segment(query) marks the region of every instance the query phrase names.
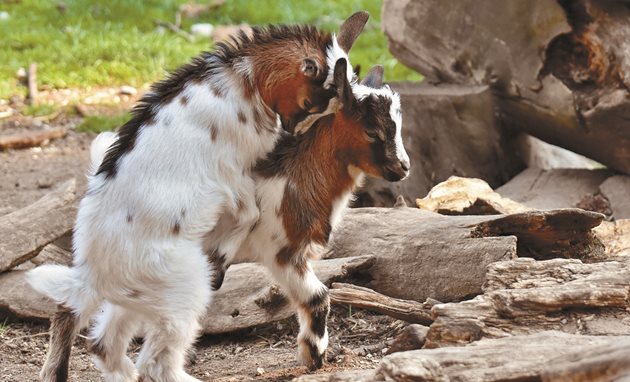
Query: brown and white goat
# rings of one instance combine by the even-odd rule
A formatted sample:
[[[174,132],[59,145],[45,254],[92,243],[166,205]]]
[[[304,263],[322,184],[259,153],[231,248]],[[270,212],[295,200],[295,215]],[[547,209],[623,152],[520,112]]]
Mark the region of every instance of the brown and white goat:
[[[334,91],[331,87],[334,62],[345,56],[367,20],[367,13],[357,13],[343,23],[338,38],[309,26],[254,28],[251,35],[242,34],[230,42],[220,44],[215,52],[203,54],[152,87],[134,110],[131,120],[122,127],[118,135],[109,134],[95,142],[93,161],[96,171],[89,179],[88,190],[80,205],[74,232],[74,259],[72,267],[46,265],[29,272],[29,281],[34,288],[57,302],[61,308],[52,323],[51,345],[41,376],[44,381],[66,381],[71,344],[78,330],[96,316],[89,342],[94,361],[108,382],[150,381],[157,382],[198,381],[184,371],[185,354],[195,339],[199,328],[198,321],[210,299],[210,267],[203,249],[204,236],[213,229],[221,216],[231,216],[233,224],[228,233],[212,244],[227,259],[232,259],[259,216],[251,170],[256,163],[272,150],[280,133],[277,118],[287,132],[304,131],[312,121],[309,115],[330,113]],[[135,365],[125,353],[129,342],[142,328],[144,332],[144,343]]]
[[[341,213],[348,203],[354,190],[365,174],[391,181],[400,181],[409,173],[409,159],[403,146],[401,132],[402,120],[399,97],[387,86],[382,86],[383,67],[375,67],[360,84],[351,85],[347,76],[347,61],[341,58],[334,69],[334,82],[342,107],[336,114],[323,117],[317,121],[309,131],[299,136],[283,135],[271,154],[257,165],[255,170],[256,196],[260,209],[260,218],[237,255],[238,260],[258,261],[266,266],[297,307],[300,326],[298,358],[312,369],[321,367],[328,341],[326,322],[329,309],[328,290],[316,277],[309,263],[314,251],[327,244],[332,229],[339,220]],[[217,280],[223,279],[223,275],[219,273]],[[224,261],[215,257],[220,264]]]

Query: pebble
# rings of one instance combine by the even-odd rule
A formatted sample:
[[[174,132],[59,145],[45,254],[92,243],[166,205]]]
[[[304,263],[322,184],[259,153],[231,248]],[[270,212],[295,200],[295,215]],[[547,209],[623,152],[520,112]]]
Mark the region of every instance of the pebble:
[[[196,24],[191,25],[191,34],[195,35],[196,36],[206,37],[210,38],[212,35],[214,28],[215,27],[211,24],[207,23],[200,23]]]
[[[134,95],[137,93],[137,89],[132,86],[126,85],[124,85],[120,87],[119,92],[120,94],[127,95]]]
[[[37,181],[37,187],[40,189],[46,189],[52,187],[53,183],[52,179],[48,178],[49,177],[45,177],[43,178],[39,178]]]
[[[256,370],[256,376],[261,376],[263,375],[265,371],[264,368],[260,367],[259,366]]]
[[[4,11],[1,11],[0,14],[0,21],[4,21],[9,20],[10,17],[8,12]]]

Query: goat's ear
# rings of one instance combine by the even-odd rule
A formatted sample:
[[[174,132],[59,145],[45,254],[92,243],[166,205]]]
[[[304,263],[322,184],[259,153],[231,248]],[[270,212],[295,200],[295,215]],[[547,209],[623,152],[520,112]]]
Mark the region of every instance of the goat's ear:
[[[321,74],[321,69],[319,65],[315,59],[308,57],[302,60],[301,71],[304,75],[305,76],[311,78],[317,78],[319,74],[320,72]]]
[[[383,83],[384,69],[382,65],[376,65],[372,67],[366,76],[361,82],[361,84],[372,88],[378,89],[382,87]]]
[[[337,96],[339,100],[345,106],[350,105],[354,99],[351,86],[347,78],[347,66],[348,64],[346,58],[342,58],[336,61],[334,72],[334,82],[337,92]]]
[[[365,11],[359,11],[350,16],[341,26],[339,34],[336,37],[339,45],[347,54],[358,37],[362,31],[369,18],[369,13]]]

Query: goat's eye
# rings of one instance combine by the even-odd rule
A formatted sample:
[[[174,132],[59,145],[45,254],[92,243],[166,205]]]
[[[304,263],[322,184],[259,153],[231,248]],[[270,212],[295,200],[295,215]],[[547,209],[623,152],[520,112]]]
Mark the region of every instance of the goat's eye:
[[[309,111],[312,109],[312,104],[309,100],[305,99],[303,102],[303,106],[304,110]]]

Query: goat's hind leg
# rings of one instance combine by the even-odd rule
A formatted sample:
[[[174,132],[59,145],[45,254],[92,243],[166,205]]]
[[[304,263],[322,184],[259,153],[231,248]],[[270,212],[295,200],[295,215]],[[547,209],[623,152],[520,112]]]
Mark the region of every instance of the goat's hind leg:
[[[189,246],[183,245],[175,249],[176,257],[169,254],[163,254],[171,260],[164,265],[169,271],[161,276],[168,282],[161,285],[165,286],[146,298],[151,304],[147,306],[144,343],[136,363],[142,382],[192,382],[198,380],[184,372],[186,354],[191,348],[197,336],[200,326],[198,321],[205,312],[210,295],[210,280],[207,260],[203,254],[200,245],[193,244]]]
[[[299,258],[287,264],[281,264],[276,258],[266,263],[275,279],[289,295],[292,300],[296,305],[300,329],[298,336],[298,361],[312,370],[321,368],[324,362],[328,341],[327,321],[330,303],[328,289],[315,275],[307,259]]]
[[[101,313],[97,317],[95,325],[93,326],[88,344],[88,350],[92,355],[94,362],[101,371],[106,382],[129,382],[136,381],[137,377],[137,373],[133,363],[126,353],[129,343],[138,330],[142,319],[139,314],[123,307],[106,302]]]
[[[43,382],[65,382],[68,378],[68,373],[69,361],[72,345],[79,329],[79,317],[71,310],[59,304],[56,312],[51,319],[50,334],[51,332],[48,354],[44,365],[40,373],[40,377]]]

